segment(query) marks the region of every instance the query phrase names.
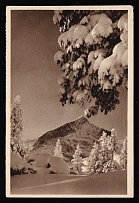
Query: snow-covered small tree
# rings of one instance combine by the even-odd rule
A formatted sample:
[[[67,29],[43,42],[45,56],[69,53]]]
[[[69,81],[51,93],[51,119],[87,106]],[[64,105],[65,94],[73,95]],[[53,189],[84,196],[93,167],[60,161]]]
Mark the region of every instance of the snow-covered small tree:
[[[116,131],[114,128],[112,128],[111,133],[112,134],[108,136],[107,134],[103,132],[103,133],[99,140],[100,141],[100,145],[101,147],[99,155],[103,161],[103,168],[102,172],[106,172],[114,170],[119,169],[119,165],[114,159],[115,153],[116,155],[119,149],[119,144]]]
[[[118,138],[116,130],[113,128],[112,127],[111,134],[111,140],[113,144],[113,152],[115,153],[119,153],[119,149],[120,147]]]
[[[96,167],[96,162],[98,161],[99,157],[99,145],[95,142],[88,158],[86,168],[86,173],[96,173],[97,168]]]
[[[111,158],[112,162],[111,160],[111,166],[114,171],[115,166],[117,168],[119,168],[119,164],[117,163],[116,165],[116,160],[114,160],[114,157],[120,154],[119,153],[120,146],[117,134],[115,129],[113,127],[111,131],[110,142],[110,146],[109,145],[109,142],[108,144],[108,148],[109,146],[110,148],[112,145],[111,151],[112,157]]]
[[[121,150],[120,159],[120,165],[123,170],[127,169],[127,137],[126,137],[123,143],[123,146]]]
[[[74,166],[74,169],[79,173],[81,173],[82,169],[81,170],[82,162],[82,156],[81,158],[82,151],[81,151],[79,143],[78,143],[74,154],[73,157],[73,159],[71,161]]]
[[[56,143],[56,146],[54,148],[54,156],[57,156],[63,158],[62,145],[61,147],[60,139],[58,139]]]
[[[109,168],[110,154],[108,148],[109,137],[106,132],[103,131],[102,135],[99,139],[99,148],[98,161],[97,159],[95,166],[97,174],[99,172],[106,172],[110,171],[107,169]]]

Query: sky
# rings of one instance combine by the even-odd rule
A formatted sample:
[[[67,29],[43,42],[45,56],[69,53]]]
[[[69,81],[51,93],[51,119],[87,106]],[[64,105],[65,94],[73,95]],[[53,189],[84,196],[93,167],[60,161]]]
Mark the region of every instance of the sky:
[[[66,123],[74,120],[83,115],[83,110],[77,105],[70,105],[68,104],[63,107],[59,101],[59,90],[58,79],[62,74],[59,66],[54,63],[54,55],[57,51],[59,47],[57,40],[60,33],[59,34],[58,26],[53,24],[53,11],[49,10],[38,11],[28,10],[14,10],[11,14],[11,103],[19,93],[23,110],[23,124],[24,126],[22,138],[23,140],[36,138],[48,131],[56,128]],[[108,115],[103,115],[100,111],[95,117],[91,117],[90,122],[97,126],[110,130],[114,127],[116,129],[119,139],[124,139],[127,134],[127,91],[120,89],[120,104],[116,106],[116,110],[108,113]]]

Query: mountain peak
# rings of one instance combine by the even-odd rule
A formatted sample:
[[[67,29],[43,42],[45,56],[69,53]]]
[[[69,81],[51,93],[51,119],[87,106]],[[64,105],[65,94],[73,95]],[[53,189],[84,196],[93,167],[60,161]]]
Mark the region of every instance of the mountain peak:
[[[81,125],[83,125],[85,123],[89,123],[89,121],[87,120],[88,119],[83,116],[82,116],[80,117],[75,120],[70,122],[71,125],[74,125],[74,127],[81,127]]]
[[[79,143],[81,148],[83,151],[83,157],[89,156],[90,151],[92,148],[94,142],[99,139],[99,138],[102,134],[103,130],[107,131],[102,128],[100,128],[90,123],[86,117],[83,116],[79,117],[75,120],[69,122],[53,130],[47,132],[41,136],[35,141],[33,145],[33,149],[30,154],[29,157],[35,157],[39,153],[46,153],[53,154],[55,145],[58,138],[60,140],[64,157],[68,159],[69,160],[71,159],[73,155],[77,145]]]
[[[73,136],[73,135],[77,137],[82,137],[82,139],[89,135],[90,136],[95,138],[99,136],[102,131],[102,129],[90,123],[89,122],[87,118],[83,116],[81,116],[75,120],[65,124],[53,130],[47,132],[38,138],[34,144],[34,149],[36,149],[41,146],[49,142],[48,141],[48,140],[52,140],[60,138],[60,139],[65,138],[70,135]]]

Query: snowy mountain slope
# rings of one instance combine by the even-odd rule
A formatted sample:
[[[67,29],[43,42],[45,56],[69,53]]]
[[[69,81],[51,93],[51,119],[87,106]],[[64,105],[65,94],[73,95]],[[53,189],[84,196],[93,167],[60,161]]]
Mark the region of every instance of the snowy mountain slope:
[[[58,138],[60,140],[64,157],[67,158],[67,162],[71,159],[75,149],[78,143],[79,143],[81,148],[83,152],[82,156],[85,157],[89,155],[90,151],[95,140],[96,140],[101,136],[102,132],[104,129],[97,127],[89,122],[85,117],[82,116],[77,119],[71,122],[65,124],[59,127],[44,134],[37,139],[36,140],[33,146],[33,149],[28,158],[35,158],[37,154],[41,154],[46,153],[53,154],[55,145]],[[110,131],[104,130],[108,132]]]

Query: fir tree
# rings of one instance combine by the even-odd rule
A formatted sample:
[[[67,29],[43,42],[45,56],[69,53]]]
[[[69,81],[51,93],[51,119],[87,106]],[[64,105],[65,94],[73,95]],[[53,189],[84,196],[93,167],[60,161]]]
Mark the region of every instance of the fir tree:
[[[123,146],[121,150],[120,161],[121,168],[124,170],[127,169],[127,137],[126,137],[123,143]]]
[[[18,94],[15,98],[11,108],[11,150],[19,153],[21,151],[20,146],[21,148],[20,141],[21,143],[21,138],[23,130],[23,112],[20,101],[20,97]]]
[[[88,159],[88,163],[86,169],[87,167],[87,172],[90,173],[96,173],[97,168],[96,167],[96,162],[98,161],[99,157],[99,145],[95,142],[91,151]]]
[[[78,144],[75,151],[74,156],[73,154],[73,159],[70,161],[73,163],[75,170],[79,173],[81,173],[82,169],[81,171],[82,160],[82,156],[81,158],[82,151],[81,151],[79,143]]]
[[[119,94],[118,87],[122,86],[127,90],[128,58],[128,10],[60,10],[54,10],[53,22],[58,25],[60,33],[58,40],[60,48],[57,52],[54,57],[55,62],[60,65],[60,68],[64,75],[58,81],[60,88],[59,92],[60,96],[60,101],[64,106],[67,102],[70,104],[78,103],[81,107],[86,108],[89,102],[90,107],[84,111],[86,118],[97,114],[99,110],[105,114],[115,109],[117,104],[119,104]]]
[[[119,148],[119,146],[116,130],[113,128],[111,131],[111,135],[107,136],[107,134],[103,132],[103,133],[100,139],[99,138],[100,142],[100,145],[101,147],[99,155],[100,156],[103,163],[103,168],[102,172],[106,172],[114,170],[119,169],[119,165],[114,159],[114,155],[118,152]]]
[[[62,145],[61,147],[60,139],[58,139],[56,143],[56,147],[54,147],[54,156],[57,156],[63,158]]]
[[[21,158],[26,158],[28,154],[29,154],[32,149],[32,145],[31,145],[28,147],[26,147],[24,143],[22,141],[23,125],[23,110],[21,106],[20,100],[20,96],[18,94],[15,98],[13,103],[11,107],[11,136],[10,140],[11,152],[13,152],[19,154]]]
[[[112,128],[111,133],[110,140],[108,144],[108,149],[111,148],[110,149],[112,153],[112,158],[111,158],[113,162],[114,156],[114,155],[119,153],[119,143],[116,131],[114,128]],[[110,142],[110,146],[109,145]]]
[[[117,154],[117,150],[119,153],[119,144],[117,136],[115,129],[112,129],[111,131],[111,135],[107,135],[107,134],[104,130],[98,141],[98,143],[95,142],[93,147],[88,158],[87,160],[86,158],[86,162],[85,166],[82,166],[83,172],[86,173],[104,173],[109,172],[114,170],[118,170],[120,169],[120,165],[118,160],[117,162],[114,158],[118,155],[119,158],[119,154]]]

